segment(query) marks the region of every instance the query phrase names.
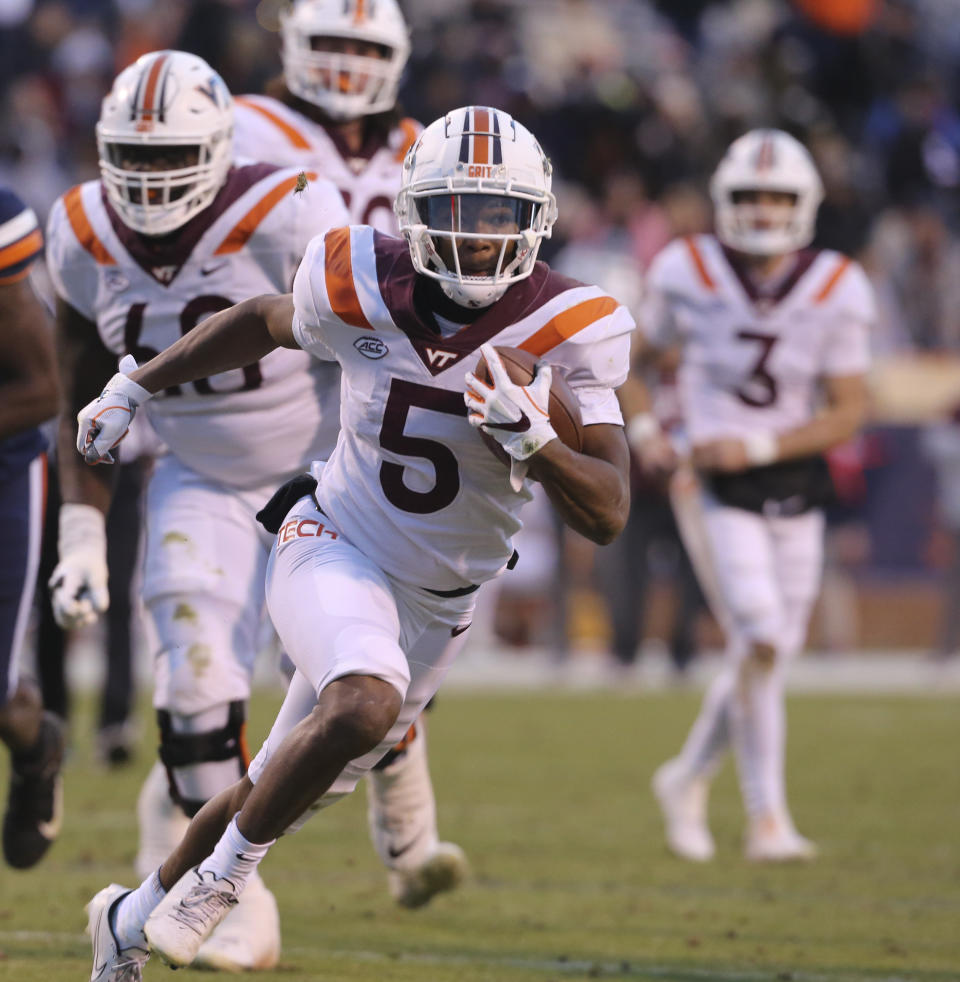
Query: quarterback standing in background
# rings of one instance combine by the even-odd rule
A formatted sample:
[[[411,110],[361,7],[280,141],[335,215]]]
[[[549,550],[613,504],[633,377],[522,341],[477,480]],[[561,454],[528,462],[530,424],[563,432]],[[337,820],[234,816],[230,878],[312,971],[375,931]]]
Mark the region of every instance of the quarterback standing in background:
[[[535,258],[557,215],[549,162],[534,137],[504,111],[466,106],[427,126],[406,157],[397,210],[403,240],[380,234],[368,226],[339,227],[313,240],[296,276],[292,296],[255,298],[220,314],[136,371],[118,374],[80,415],[77,445],[89,463],[107,459],[140,404],[171,385],[260,358],[279,347],[301,349],[341,365],[341,432],[334,454],[277,494],[268,509],[279,531],[267,573],[268,608],[279,635],[297,670],[276,721],[247,776],[206,804],[160,870],[132,892],[114,883],[98,893],[89,906],[95,966],[105,966],[102,979],[138,978],[151,948],[172,965],[190,965],[205,937],[232,908],[276,837],[299,828],[312,812],[346,796],[417,718],[464,642],[479,585],[510,568],[520,507],[530,499],[529,479],[540,480],[564,521],[596,542],[608,542],[622,529],[628,509],[628,456],[615,389],[626,378],[632,317],[600,289],[558,276]],[[579,452],[561,442],[552,423],[553,374],[564,377],[581,416]],[[542,357],[528,382],[513,381],[493,344]],[[187,887],[161,903],[162,895],[183,877]],[[481,354],[491,375],[478,371]],[[493,441],[503,460],[479,437]]]
[[[658,768],[652,786],[664,815],[668,846],[681,858],[707,862],[715,853],[706,819],[709,784],[728,746],[734,751],[747,819],[745,857],[756,862],[813,859],[816,846],[797,832],[788,807],[785,783],[785,670],[802,648],[821,577],[825,506],[833,492],[823,452],[855,435],[865,416],[870,324],[875,320],[872,290],[862,269],[843,254],[809,248],[823,188],[810,154],[796,139],[779,130],[754,130],[732,143],[711,180],[717,233],[673,241],[651,264],[641,311],[636,359],[642,364],[663,349],[680,346],[679,382],[689,461],[676,473],[671,491],[680,530],[703,587],[726,634],[726,664],[708,689],[699,715],[679,755]],[[640,412],[627,423],[631,441],[648,467],[670,470],[678,456],[648,412]],[[640,409],[647,397],[640,384]]]
[[[56,365],[48,315],[29,283],[30,267],[42,252],[43,240],[35,213],[8,189],[0,185],[0,539],[3,548],[0,563],[0,738],[11,752],[10,784],[2,832],[4,858],[9,865],[22,870],[37,864],[59,832],[62,808],[60,771],[64,752],[64,729],[55,714],[44,712],[37,687],[19,678],[19,662],[33,597],[39,563],[46,481],[45,441],[38,427],[57,412]]]
[[[401,118],[396,103],[400,79],[410,53],[408,30],[396,0],[297,0],[281,17],[283,76],[268,85],[269,95],[238,96],[235,108],[235,153],[238,158],[251,158],[313,171],[334,182],[342,194],[352,222],[371,226],[394,236],[398,231],[393,205],[399,186],[404,155],[423,128],[411,119]],[[404,742],[369,773],[367,781],[369,826],[375,849],[388,870],[389,889],[398,902],[411,908],[425,903],[437,892],[456,886],[467,873],[467,859],[458,845],[439,841],[435,801],[427,760],[426,725],[419,719]]]
[[[104,518],[111,496],[113,468],[88,468],[73,450],[76,411],[95,396],[121,356],[146,359],[196,327],[204,318],[250,296],[286,291],[312,237],[347,218],[336,187],[311,175],[309,193],[297,195],[298,171],[267,164],[232,164],[233,101],[223,81],[201,58],[180,51],[160,51],[145,55],[118,76],[104,101],[96,130],[102,179],[75,187],[57,200],[49,220],[48,263],[57,294],[58,353],[65,398],[58,436],[62,505],[53,604],[61,624],[75,626],[93,621],[108,603]],[[143,595],[160,646],[153,663],[162,767],[151,777],[162,796],[163,811],[140,803],[140,867],[154,870],[197,809],[246,771],[245,715],[264,604],[264,578],[270,541],[253,517],[275,488],[277,474],[294,475],[334,446],[338,425],[338,370],[298,352],[277,350],[228,372],[169,388],[149,406],[149,421],[171,452],[158,459],[147,493],[147,532]],[[200,954],[199,964],[228,969],[267,967],[277,962],[280,941],[276,902],[259,879],[247,899]]]

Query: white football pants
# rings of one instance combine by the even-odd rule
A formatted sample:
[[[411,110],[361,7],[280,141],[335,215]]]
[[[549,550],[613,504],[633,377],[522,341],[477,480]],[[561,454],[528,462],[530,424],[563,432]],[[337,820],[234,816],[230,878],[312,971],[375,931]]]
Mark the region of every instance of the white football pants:
[[[267,600],[270,614],[284,648],[297,669],[271,732],[250,767],[249,776],[254,783],[289,731],[315,708],[319,693],[332,682],[347,675],[367,675],[387,681],[405,699],[395,724],[378,747],[347,765],[328,791],[288,831],[295,831],[316,811],[349,794],[367,771],[401,740],[436,691],[465,640],[464,632],[471,620],[476,593],[446,599],[388,576],[333,528],[308,497],[293,507],[271,553],[267,577]]]
[[[714,613],[727,634],[726,663],[708,689],[699,714],[679,756],[689,777],[712,777],[727,746],[732,745],[737,762],[742,795],[748,816],[788,816],[784,775],[786,730],[784,684],[786,663],[803,648],[810,613],[818,591],[822,571],[824,516],[817,510],[793,517],[771,517],[725,506],[701,489],[696,495],[675,486],[671,490],[681,534]],[[757,657],[758,648],[770,650],[772,658]]]

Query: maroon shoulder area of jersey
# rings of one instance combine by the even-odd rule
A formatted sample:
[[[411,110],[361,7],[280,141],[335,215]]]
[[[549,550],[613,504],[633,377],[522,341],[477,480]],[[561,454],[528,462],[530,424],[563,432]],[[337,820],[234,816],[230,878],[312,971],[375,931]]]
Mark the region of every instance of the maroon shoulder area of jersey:
[[[501,299],[486,308],[476,311],[476,319],[467,323],[455,334],[441,337],[435,325],[435,313],[459,321],[448,308],[451,302],[436,289],[417,289],[421,277],[415,272],[406,241],[375,232],[374,242],[378,280],[382,297],[396,326],[405,333],[425,366],[434,376],[450,368],[511,325],[522,319],[561,293],[583,284],[553,272],[545,263],[538,262],[530,276],[511,286]]]
[[[126,250],[138,265],[164,285],[170,284],[188,260],[201,237],[224,213],[233,204],[253,186],[281,168],[268,163],[255,163],[231,168],[224,184],[210,205],[178,229],[168,235],[156,237],[142,235],[126,226],[110,204],[101,184],[101,198],[114,231]],[[162,270],[163,276],[156,275]]]
[[[795,253],[794,265],[786,277],[778,284],[772,294],[765,296],[760,295],[753,280],[747,272],[744,264],[736,252],[724,245],[721,246],[724,257],[751,301],[766,301],[770,303],[778,303],[785,299],[812,265],[822,250],[811,248],[805,248]]]

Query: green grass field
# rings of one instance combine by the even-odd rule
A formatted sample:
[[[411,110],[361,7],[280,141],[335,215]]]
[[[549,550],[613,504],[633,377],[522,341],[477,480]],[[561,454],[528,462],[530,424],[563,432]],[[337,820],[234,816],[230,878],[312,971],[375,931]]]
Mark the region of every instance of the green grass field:
[[[548,693],[493,695],[455,692],[442,696],[431,720],[432,761],[443,835],[462,844],[473,861],[474,877],[466,887],[415,913],[393,907],[366,836],[363,792],[317,817],[298,835],[275,846],[262,869],[280,904],[285,946],[279,969],[258,975],[263,982],[539,982],[607,978],[680,982],[904,980],[960,980],[960,711],[949,698],[797,696],[790,701],[790,773],[793,810],[800,829],[820,843],[823,858],[805,867],[756,868],[740,858],[741,812],[731,767],[724,770],[710,805],[719,858],[705,867],[687,865],[667,855],[647,783],[655,766],[678,747],[699,702],[692,693],[641,695]],[[151,761],[148,746],[130,770],[110,773],[93,764],[89,741],[78,738],[67,772],[67,821],[62,839],[36,871],[0,873],[0,979],[33,982],[88,979],[91,966],[82,905],[110,880],[133,884],[136,790]],[[279,697],[261,693],[255,701],[251,743],[266,730]],[[145,979],[169,979],[167,968],[151,961]],[[174,982],[210,976],[182,970]],[[81,714],[76,728],[89,729],[89,718]]]

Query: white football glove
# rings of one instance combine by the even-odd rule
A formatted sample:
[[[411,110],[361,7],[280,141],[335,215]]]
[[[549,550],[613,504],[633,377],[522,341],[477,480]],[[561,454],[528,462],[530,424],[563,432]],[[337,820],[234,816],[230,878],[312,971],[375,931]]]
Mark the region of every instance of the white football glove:
[[[77,417],[78,425],[77,448],[88,464],[113,463],[115,458],[110,453],[124,437],[139,405],[151,398],[152,394],[126,375],[138,367],[132,355],[126,355],[120,362],[120,371],[110,379],[99,396],[80,411]]]
[[[495,439],[511,458],[510,483],[512,490],[520,492],[528,469],[528,458],[558,436],[549,421],[549,395],[552,382],[552,368],[545,364],[538,365],[533,382],[527,386],[520,386],[512,381],[493,345],[488,342],[479,348],[489,369],[492,385],[485,383],[470,371],[465,376],[467,386],[464,397],[468,410],[468,422]]]
[[[94,623],[109,606],[106,533],[104,515],[99,509],[85,504],[65,503],[60,509],[58,548],[60,560],[49,580],[54,618],[61,627],[69,629]]]
[[[547,364],[538,364],[533,382],[527,386],[518,385],[511,380],[493,345],[488,343],[479,348],[491,373],[492,385],[482,382],[472,371],[466,374],[467,389],[464,396],[470,424],[489,434],[500,444],[513,460],[525,461],[558,435],[550,423],[548,408],[553,369]]]

